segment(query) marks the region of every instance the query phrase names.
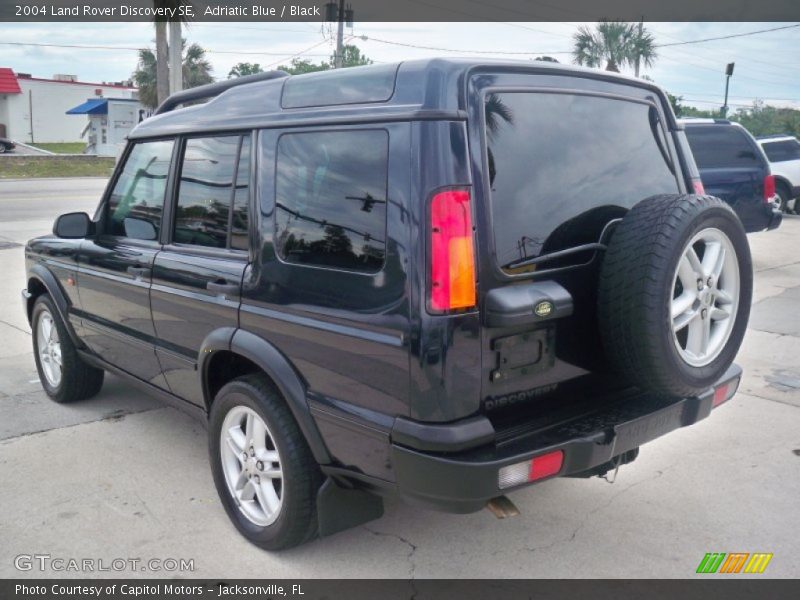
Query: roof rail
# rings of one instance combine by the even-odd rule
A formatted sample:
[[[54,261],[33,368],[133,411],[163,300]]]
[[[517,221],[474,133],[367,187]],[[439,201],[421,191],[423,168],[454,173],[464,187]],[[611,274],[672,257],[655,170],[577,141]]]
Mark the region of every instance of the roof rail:
[[[269,71],[208,84],[192,88],[171,94],[155,111],[155,115],[162,114],[173,110],[179,105],[198,100],[214,97],[229,89],[242,85],[275,79],[290,76],[287,72],[280,70]]]

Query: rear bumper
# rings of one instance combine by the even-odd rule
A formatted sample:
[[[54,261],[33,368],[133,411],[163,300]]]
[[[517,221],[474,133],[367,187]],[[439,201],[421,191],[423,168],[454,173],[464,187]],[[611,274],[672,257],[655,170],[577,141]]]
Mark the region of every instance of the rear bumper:
[[[707,417],[714,408],[732,396],[738,386],[742,372],[740,367],[733,365],[715,387],[699,397],[666,399],[639,394],[543,427],[516,428],[513,435],[503,435],[499,432],[493,444],[486,444],[470,450],[449,453],[424,451],[393,441],[391,452],[396,478],[397,491],[408,500],[449,512],[466,513],[480,510],[490,499],[530,484],[500,489],[497,476],[502,467],[525,461],[543,454],[559,450],[563,452],[562,468],[553,476],[567,476],[592,469],[669,432],[695,423]],[[715,394],[715,390],[727,384],[727,394]],[[452,437],[459,439],[459,445],[464,446],[463,432]]]
[[[766,229],[769,230],[773,230],[779,227],[782,222],[783,216],[782,212],[778,207],[772,210]]]

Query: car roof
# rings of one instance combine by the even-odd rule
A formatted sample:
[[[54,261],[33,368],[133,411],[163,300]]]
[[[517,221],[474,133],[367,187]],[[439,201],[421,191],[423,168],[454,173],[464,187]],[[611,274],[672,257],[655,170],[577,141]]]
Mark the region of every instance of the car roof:
[[[432,118],[467,119],[466,82],[475,74],[505,72],[556,75],[602,80],[651,90],[666,103],[666,97],[662,89],[650,81],[609,72],[544,61],[478,60],[472,59],[437,58],[332,70],[292,76],[276,73],[268,80],[243,83],[220,93],[204,103],[158,114],[143,121],[129,135],[130,139],[192,133],[302,124],[405,120]]]
[[[760,136],[756,138],[759,143],[765,143],[781,141],[796,141],[798,138],[790,134],[772,134],[774,135]]]
[[[678,123],[685,125],[704,125],[708,124],[717,125],[740,125],[727,119],[719,118],[691,117],[682,117],[677,119]]]

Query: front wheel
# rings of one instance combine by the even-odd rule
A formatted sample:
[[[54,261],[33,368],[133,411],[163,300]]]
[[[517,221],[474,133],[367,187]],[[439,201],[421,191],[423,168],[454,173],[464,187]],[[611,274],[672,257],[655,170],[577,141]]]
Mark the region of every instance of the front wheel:
[[[283,399],[264,375],[250,375],[233,380],[221,389],[212,404],[209,428],[209,455],[216,488],[228,515],[235,526],[253,544],[269,550],[279,550],[298,545],[314,537],[318,531],[316,505],[316,496],[322,481],[322,474],[294,418]]]
[[[102,386],[104,377],[104,371],[86,364],[81,358],[51,298],[46,293],[38,298],[33,307],[31,323],[33,331],[33,346],[36,365],[42,387],[50,398],[59,403],[67,403],[89,398],[98,393]]]
[[[612,364],[626,379],[645,390],[677,396],[689,396],[704,392],[721,377],[733,361],[743,339],[749,314],[752,291],[752,266],[748,242],[741,222],[729,206],[712,196],[664,195],[649,198],[634,206],[614,231],[601,268],[598,313],[599,324],[605,350]]]

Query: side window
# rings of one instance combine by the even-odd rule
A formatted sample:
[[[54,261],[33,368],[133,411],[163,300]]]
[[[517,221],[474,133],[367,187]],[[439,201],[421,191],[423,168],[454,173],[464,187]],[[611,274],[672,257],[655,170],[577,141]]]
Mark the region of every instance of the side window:
[[[286,262],[330,267],[365,272],[378,272],[382,267],[386,251],[386,217],[388,154],[388,133],[384,130],[357,130],[283,134],[279,139],[277,151],[276,186],[276,248],[280,257]]]
[[[108,234],[143,240],[157,240],[159,235],[167,180],[174,141],[169,140],[137,143],[130,152],[120,175],[111,193],[108,208]]]
[[[231,207],[233,199],[235,172],[241,136],[221,136],[206,138],[191,138],[186,141],[182,159],[178,187],[173,242],[215,248],[227,248]]]
[[[248,250],[249,218],[249,189],[250,167],[250,136],[245,136],[242,141],[235,186],[233,204],[233,211],[231,223],[231,238],[230,247],[234,249]]]

